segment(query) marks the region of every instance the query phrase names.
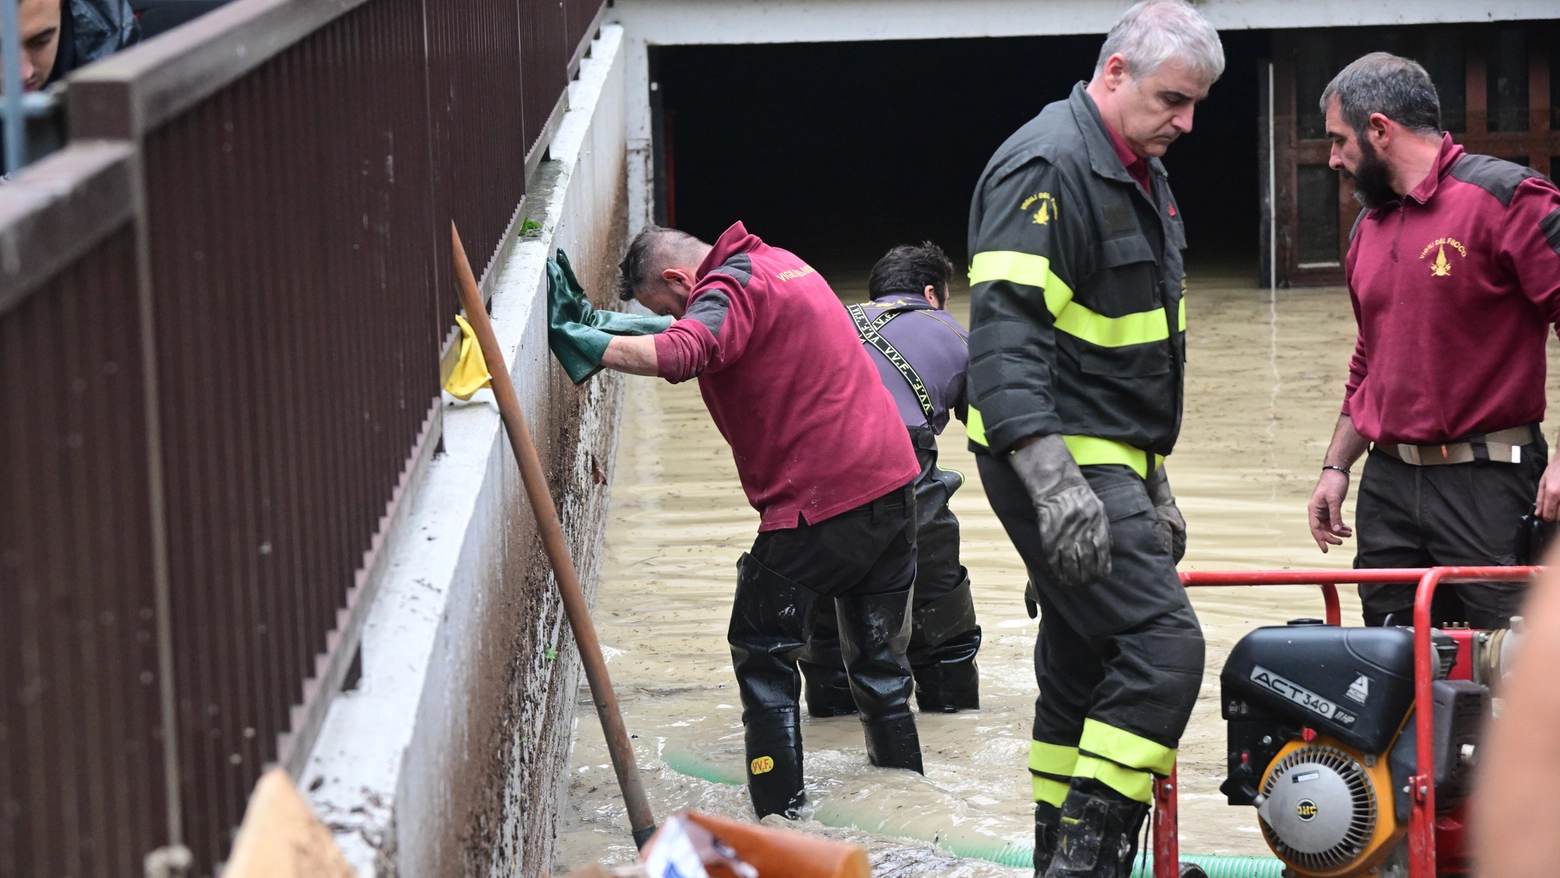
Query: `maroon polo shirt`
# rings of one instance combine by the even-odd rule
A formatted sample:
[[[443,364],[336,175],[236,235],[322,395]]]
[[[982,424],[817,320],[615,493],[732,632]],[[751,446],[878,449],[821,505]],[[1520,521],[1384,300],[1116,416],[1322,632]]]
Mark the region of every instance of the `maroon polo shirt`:
[[[1361,214],[1344,265],[1359,330],[1342,409],[1363,437],[1377,443],[1435,444],[1541,421],[1545,415],[1546,343],[1551,326],[1560,321],[1560,190],[1546,178],[1518,165],[1486,156],[1468,154],[1447,135],[1433,171],[1403,199]]]
[[[790,252],[767,245],[738,222],[722,234],[700,266],[685,316],[656,337],[659,376],[674,383],[697,377],[702,396],[713,419],[730,446],[746,496],[761,516],[760,532],[796,527],[802,517],[811,525],[875,499],[914,480],[921,472],[908,433],[845,309],[821,275]]]

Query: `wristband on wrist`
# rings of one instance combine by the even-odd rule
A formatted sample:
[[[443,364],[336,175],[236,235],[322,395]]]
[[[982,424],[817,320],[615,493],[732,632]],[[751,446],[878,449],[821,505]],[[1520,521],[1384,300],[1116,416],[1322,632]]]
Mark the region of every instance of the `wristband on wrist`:
[[[1330,470],[1341,472],[1347,476],[1351,474],[1349,469],[1345,467],[1325,464],[1321,467],[1323,471]]]

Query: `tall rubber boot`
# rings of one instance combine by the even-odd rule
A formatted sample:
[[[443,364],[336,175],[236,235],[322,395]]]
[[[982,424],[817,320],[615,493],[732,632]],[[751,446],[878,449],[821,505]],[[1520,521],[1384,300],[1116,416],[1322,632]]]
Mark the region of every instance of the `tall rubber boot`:
[[[800,677],[796,665],[796,653],[805,645],[805,628],[813,610],[814,593],[768,568],[745,552],[738,561],[738,580],[728,635],[742,705],[746,745],[748,787],[759,818],[777,812],[793,819],[805,799],[802,771],[802,745],[799,714]]]
[[[964,710],[975,710],[980,708],[979,685],[979,669],[976,656],[983,638],[979,627],[941,643],[936,651],[934,660],[920,662],[912,665],[916,688],[917,705],[922,713],[954,713]]]
[[[910,589],[902,591],[868,595],[852,595],[835,598],[843,654],[854,699],[860,711],[869,760],[874,766],[907,769],[924,774],[915,719],[908,705],[914,682],[905,653],[910,634],[909,615]]]
[[[982,639],[981,630],[976,621],[970,581],[966,573],[958,585],[947,593],[913,609],[912,629],[908,655],[915,681],[917,702],[921,711],[952,713],[961,710],[979,708],[979,674],[976,658]]]
[[[779,709],[755,715],[744,715],[747,783],[756,815],[761,819],[769,814],[779,814],[788,819],[797,819],[800,809],[805,802],[802,742],[797,708]]]
[[[813,623],[805,649],[800,654],[799,665],[804,678],[804,695],[809,715],[816,718],[836,717],[856,714],[858,710],[850,689],[842,655],[834,604],[829,600],[819,600],[815,605]]]
[[[1034,872],[1035,878],[1042,878],[1054,857],[1060,838],[1061,818],[1061,808],[1046,802],[1037,802],[1035,806],[1035,835]]]
[[[1075,778],[1061,809],[1060,834],[1055,853],[1044,874],[1044,878],[1129,878],[1138,845],[1138,836],[1148,812],[1148,804],[1129,799],[1095,780]]]

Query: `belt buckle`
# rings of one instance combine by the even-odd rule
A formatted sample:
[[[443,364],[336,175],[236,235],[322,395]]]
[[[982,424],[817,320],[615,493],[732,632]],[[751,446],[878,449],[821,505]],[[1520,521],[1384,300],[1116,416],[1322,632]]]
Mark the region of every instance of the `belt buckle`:
[[[1420,449],[1418,445],[1398,444],[1397,449],[1402,460],[1413,465],[1423,465],[1420,455]]]

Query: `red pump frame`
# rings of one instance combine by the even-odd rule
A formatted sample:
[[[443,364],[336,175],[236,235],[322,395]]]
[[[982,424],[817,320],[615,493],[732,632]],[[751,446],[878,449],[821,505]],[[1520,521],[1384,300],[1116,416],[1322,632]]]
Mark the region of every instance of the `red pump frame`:
[[[1321,586],[1327,625],[1341,626],[1341,610],[1336,585],[1418,582],[1414,610],[1416,704],[1430,704],[1434,678],[1430,626],[1432,598],[1440,584],[1476,581],[1514,581],[1533,578],[1541,569],[1537,567],[1440,567],[1430,568],[1295,571],[1194,572],[1180,574],[1184,587],[1303,585]],[[1436,873],[1433,729],[1433,716],[1430,710],[1415,711],[1418,766],[1411,780],[1415,795],[1408,833],[1410,878],[1434,878]],[[1178,816],[1176,774],[1173,767],[1169,777],[1155,781],[1153,826],[1154,878],[1179,878]]]

